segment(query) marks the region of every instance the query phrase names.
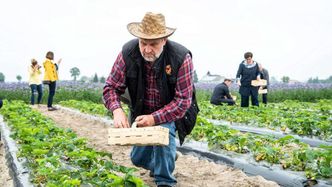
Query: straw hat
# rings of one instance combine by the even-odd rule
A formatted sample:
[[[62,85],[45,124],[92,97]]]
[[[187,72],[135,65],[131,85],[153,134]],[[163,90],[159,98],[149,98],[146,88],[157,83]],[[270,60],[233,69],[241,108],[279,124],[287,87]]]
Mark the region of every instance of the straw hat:
[[[128,31],[133,35],[139,38],[146,39],[155,39],[167,37],[171,35],[175,32],[176,28],[172,28],[166,27],[165,21],[165,17],[161,14],[156,14],[149,12],[147,12],[141,22],[133,22],[128,24],[127,27]]]

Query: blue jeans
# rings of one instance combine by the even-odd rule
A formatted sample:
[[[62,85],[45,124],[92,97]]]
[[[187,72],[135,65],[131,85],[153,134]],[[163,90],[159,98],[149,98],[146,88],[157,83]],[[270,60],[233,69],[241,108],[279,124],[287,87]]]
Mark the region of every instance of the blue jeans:
[[[155,180],[156,185],[165,185],[174,186],[177,182],[175,178],[172,174],[175,168],[176,147],[175,138],[175,122],[170,122],[172,123],[167,123],[160,125],[169,129],[169,146],[134,146],[131,153],[131,158],[132,162],[135,166],[142,167],[149,170],[153,173]]]
[[[53,98],[55,94],[56,85],[56,81],[51,81],[49,85],[49,91],[48,100],[47,107],[52,107],[53,102]]]
[[[42,95],[42,84],[36,85],[38,84],[32,84],[30,85],[31,91],[31,96],[30,101],[31,99],[31,104],[34,105],[35,101],[35,93],[39,93],[38,94],[37,104],[40,104],[41,103]]]

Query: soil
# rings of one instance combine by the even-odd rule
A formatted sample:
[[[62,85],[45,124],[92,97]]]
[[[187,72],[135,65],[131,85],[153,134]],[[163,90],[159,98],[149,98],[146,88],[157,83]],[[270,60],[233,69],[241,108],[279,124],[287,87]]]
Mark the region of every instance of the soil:
[[[5,149],[4,145],[2,141],[0,141],[0,187],[13,187],[13,181],[10,175],[9,176],[9,171],[8,167],[6,163],[5,154]]]
[[[205,160],[201,160],[196,157],[189,155],[180,155],[176,162],[176,166],[174,174],[178,181],[177,187],[247,187],[274,187],[278,186],[275,182],[266,180],[260,176],[248,176],[243,172],[241,170],[235,169],[225,165],[219,164]],[[111,146],[107,145],[107,125],[99,120],[91,120],[75,115],[67,110],[59,109],[55,111],[48,111],[44,105],[36,109],[53,120],[59,127],[66,128],[70,128],[76,132],[78,136],[86,138],[90,147],[100,151],[107,151],[112,153],[114,162],[129,167],[135,167],[131,162],[129,155],[131,150],[131,146]],[[139,171],[135,174],[143,179],[146,184],[150,186],[155,186],[153,179],[149,175],[149,171],[139,167]],[[3,166],[1,161],[4,154],[0,154],[0,168],[1,172],[0,179],[0,186],[8,186],[6,185],[2,185],[1,181],[10,179],[8,177],[4,177]]]

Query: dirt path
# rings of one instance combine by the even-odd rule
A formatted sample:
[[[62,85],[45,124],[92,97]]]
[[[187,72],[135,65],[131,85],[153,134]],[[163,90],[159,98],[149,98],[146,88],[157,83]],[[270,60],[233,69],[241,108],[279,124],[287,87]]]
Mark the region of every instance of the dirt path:
[[[272,187],[279,186],[274,182],[268,181],[260,176],[249,177],[241,171],[224,165],[218,164],[204,160],[200,160],[195,157],[187,155],[181,155],[176,162],[176,166],[174,174],[178,181],[177,187],[246,187]],[[134,167],[129,158],[131,147],[121,146],[107,146],[107,126],[98,121],[89,120],[76,116],[69,112],[61,109],[52,112],[47,111],[45,105],[37,109],[56,122],[59,127],[70,128],[76,132],[78,136],[87,138],[90,146],[97,150],[107,151],[112,153],[114,162],[129,167]],[[140,168],[139,172],[136,174],[139,176],[150,186],[155,186],[153,178],[149,177],[149,171]]]
[[[13,181],[9,174],[8,166],[6,165],[5,152],[4,146],[3,142],[0,141],[0,187],[13,187]]]

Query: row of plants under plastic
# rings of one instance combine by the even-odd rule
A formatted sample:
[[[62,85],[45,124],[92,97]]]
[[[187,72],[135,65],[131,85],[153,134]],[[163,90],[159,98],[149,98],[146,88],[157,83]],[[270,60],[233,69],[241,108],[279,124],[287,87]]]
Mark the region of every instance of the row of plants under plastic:
[[[292,101],[287,101],[280,103],[270,104],[266,107],[256,107],[244,108],[233,106],[218,106],[212,105],[208,102],[199,102],[201,112],[198,114],[208,119],[226,120],[225,121],[241,123],[245,125],[248,125],[268,128],[273,130],[290,131],[295,134],[309,136],[316,136],[324,140],[332,140],[332,100],[322,100],[317,103],[312,103]],[[60,104],[64,106],[78,109],[82,112],[93,114],[112,116],[102,104],[98,104],[88,101],[83,101],[69,100],[67,101],[61,101]],[[124,111],[128,111],[127,105],[123,105]]]
[[[202,117],[199,116],[197,120],[196,125],[190,137],[197,141],[206,141],[211,149],[223,149],[240,153],[251,153],[256,161],[266,161],[272,164],[281,164],[282,169],[289,169],[295,171],[304,171],[308,179],[315,179],[316,177],[331,178],[332,176],[332,146],[321,146],[318,148],[313,148],[290,135],[278,139],[272,136],[266,135],[260,135],[249,133],[244,133],[226,126],[220,125],[216,126]]]
[[[34,185],[41,186],[79,186],[83,185],[102,186],[145,186],[144,182],[139,178],[132,174],[137,170],[134,168],[130,168],[115,164],[112,160],[112,154],[107,152],[100,152],[88,147],[85,139],[79,138],[71,129],[66,129],[58,128],[54,122],[32,109],[21,101],[13,101],[11,102],[5,101],[4,106],[0,111],[4,118],[7,125],[9,125],[12,134],[11,137],[17,142],[19,149],[18,157],[26,158],[26,163],[29,169],[31,181]]]
[[[205,117],[210,119],[223,120],[231,122],[242,123],[242,124],[260,127],[264,127],[275,130],[286,131],[290,131],[295,134],[309,136],[315,136],[325,140],[332,140],[332,100],[321,100],[316,103],[311,103],[292,101],[287,101],[280,103],[273,103],[269,104],[265,107],[257,107],[243,108],[235,106],[219,106],[211,105],[209,102],[205,101],[199,103],[201,109],[200,114]]]
[[[223,125],[216,126],[209,122],[200,114],[197,120],[196,125],[190,137],[197,141],[204,141],[208,142],[209,147],[213,149],[217,148],[244,154],[252,154],[256,161],[266,161],[271,164],[281,164],[282,169],[288,169],[296,171],[305,171],[308,178],[313,179],[317,177],[329,178],[332,177],[332,146],[322,146],[319,148],[312,148],[307,144],[303,143],[289,135],[279,139],[268,135],[258,135],[250,133],[242,133],[239,131]],[[85,107],[98,107],[98,104],[94,104],[84,101],[64,101],[60,103],[65,106],[78,109],[82,111],[89,111],[90,114],[107,113],[102,111],[108,111],[105,109],[100,108],[100,112],[96,113],[96,111],[82,109]]]

